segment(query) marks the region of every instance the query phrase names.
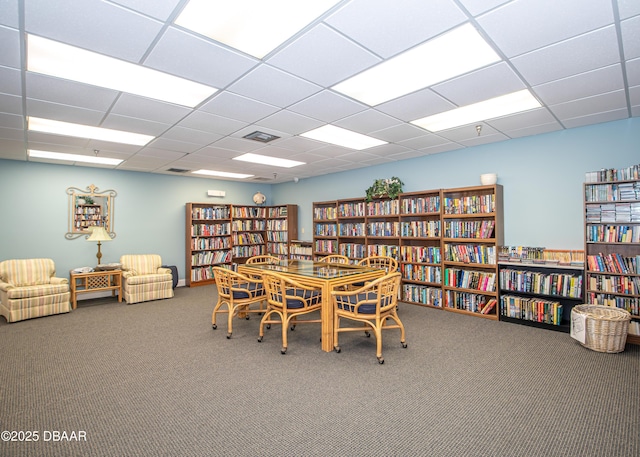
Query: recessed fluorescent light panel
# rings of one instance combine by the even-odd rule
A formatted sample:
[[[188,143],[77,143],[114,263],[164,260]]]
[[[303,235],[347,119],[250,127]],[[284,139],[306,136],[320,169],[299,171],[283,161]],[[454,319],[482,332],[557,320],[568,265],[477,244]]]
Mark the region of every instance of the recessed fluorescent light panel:
[[[311,1],[291,0],[268,1],[262,0],[238,0],[223,2],[216,2],[209,0],[190,0],[176,20],[176,24],[220,42],[260,59],[266,55],[315,19],[339,2],[336,0],[315,0]]]
[[[500,57],[486,42],[471,24],[468,23],[412,49],[332,87],[335,90],[371,106],[385,102],[499,61]]]
[[[61,78],[142,96],[193,108],[218,90],[214,88],[142,66],[99,54],[29,34],[27,40],[27,70],[33,72]]]
[[[28,117],[28,130],[33,131],[76,137],[107,141],[112,142],[143,146],[153,140],[153,136],[134,133],[123,131],[70,123],[52,120],[33,117]]]
[[[461,107],[413,121],[412,123],[429,131],[435,132],[490,119],[528,110],[538,108],[541,106],[538,100],[527,90],[522,90],[477,103]]]
[[[255,175],[227,172],[211,170],[202,169],[200,170],[194,171],[191,173],[212,176],[221,177],[241,179],[246,179]]]
[[[119,165],[123,160],[103,157],[79,155],[36,150],[28,150],[29,157],[55,160],[101,164],[108,165]]]
[[[286,159],[278,158],[256,154],[248,153],[243,155],[233,158],[233,160],[237,160],[267,165],[288,168],[306,164],[302,162]]]
[[[302,134],[300,136],[352,149],[359,150],[367,149],[373,147],[387,144],[387,142],[332,125],[326,125]]]

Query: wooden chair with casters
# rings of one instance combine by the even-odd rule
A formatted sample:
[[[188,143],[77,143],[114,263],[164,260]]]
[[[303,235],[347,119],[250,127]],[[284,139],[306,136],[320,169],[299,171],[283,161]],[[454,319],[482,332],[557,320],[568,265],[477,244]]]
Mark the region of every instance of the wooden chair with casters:
[[[401,275],[398,271],[377,279],[356,290],[344,291],[332,291],[332,301],[334,308],[334,349],[338,354],[341,350],[338,337],[339,333],[344,332],[364,331],[365,335],[369,338],[368,326],[372,329],[376,337],[376,356],[380,364],[385,363],[382,354],[382,330],[400,329],[400,340],[402,347],[407,348],[404,326],[397,314],[396,308]],[[365,326],[352,327],[340,327],[342,318],[361,323]]]
[[[212,328],[217,330],[216,317],[217,313],[228,313],[227,339],[230,339],[232,335],[232,322],[234,316],[244,317],[249,320],[249,313],[262,313],[266,311],[264,305],[266,298],[266,294],[261,279],[249,277],[228,268],[218,267],[213,267],[214,275],[218,292],[218,300],[214,308],[212,315]],[[256,309],[249,308],[254,304],[259,304],[260,308]],[[223,305],[226,305],[226,310],[221,309]]]
[[[350,262],[349,258],[347,256],[336,254],[331,254],[326,256],[319,259],[318,258],[318,262],[332,263],[349,264]]]
[[[366,257],[358,261],[357,265],[373,268],[379,269],[383,269],[389,274],[398,271],[398,261],[392,257],[386,256],[374,256],[376,255]]]
[[[265,324],[269,329],[271,324],[282,324],[282,344],[281,353],[285,355],[288,345],[287,334],[289,325],[294,331],[296,324],[320,323],[322,319],[299,319],[297,317],[320,310],[322,301],[321,290],[303,285],[294,280],[274,272],[266,272],[262,275],[267,297],[267,311],[261,319],[258,342],[263,340]]]

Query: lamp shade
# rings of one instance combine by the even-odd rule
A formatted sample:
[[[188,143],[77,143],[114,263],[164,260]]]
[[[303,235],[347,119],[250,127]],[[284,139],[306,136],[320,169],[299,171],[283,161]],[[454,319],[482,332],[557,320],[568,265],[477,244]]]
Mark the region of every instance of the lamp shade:
[[[110,241],[112,240],[105,228],[100,226],[95,226],[90,228],[91,234],[87,239],[87,241],[95,241],[99,242]]]

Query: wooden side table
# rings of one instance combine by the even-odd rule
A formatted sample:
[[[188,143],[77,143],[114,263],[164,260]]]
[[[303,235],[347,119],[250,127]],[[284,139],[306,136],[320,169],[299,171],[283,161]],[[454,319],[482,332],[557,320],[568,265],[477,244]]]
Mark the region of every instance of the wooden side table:
[[[76,309],[77,305],[77,298],[78,294],[92,292],[111,290],[114,298],[117,292],[119,302],[122,302],[122,270],[105,270],[86,273],[75,273],[70,270],[70,286],[72,309]]]

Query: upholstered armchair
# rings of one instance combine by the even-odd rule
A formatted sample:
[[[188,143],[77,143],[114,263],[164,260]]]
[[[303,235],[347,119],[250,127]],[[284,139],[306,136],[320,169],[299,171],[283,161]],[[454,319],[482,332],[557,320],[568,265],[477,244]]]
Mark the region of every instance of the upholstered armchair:
[[[129,304],[160,299],[170,298],[174,297],[172,273],[170,268],[161,267],[162,263],[161,256],[153,254],[141,254],[137,255],[125,255],[121,256],[120,261],[122,265],[123,275],[123,293],[125,301]]]
[[[0,262],[0,313],[9,323],[27,319],[67,312],[71,311],[70,295],[68,279],[55,276],[55,265],[52,259],[39,258],[35,259],[24,259],[8,260]]]

